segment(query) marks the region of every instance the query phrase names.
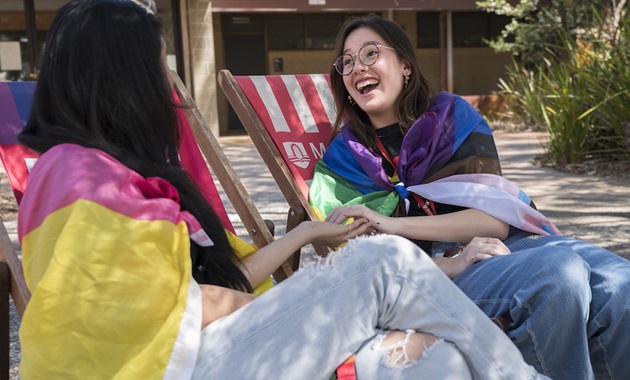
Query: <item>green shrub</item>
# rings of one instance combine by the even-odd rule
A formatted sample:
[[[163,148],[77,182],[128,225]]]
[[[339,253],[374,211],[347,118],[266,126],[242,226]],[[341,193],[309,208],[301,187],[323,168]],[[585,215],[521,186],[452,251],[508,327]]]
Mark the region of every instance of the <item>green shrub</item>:
[[[528,68],[515,60],[505,80],[501,80],[499,85],[503,92],[511,97],[512,113],[515,118],[534,125],[544,125],[550,133],[550,141],[546,149],[547,158],[560,165],[580,163],[587,159],[620,160],[630,158],[628,148],[630,117],[630,32],[630,17],[627,12],[619,22],[613,25],[593,6],[588,29],[570,30],[559,27],[554,30],[555,36],[548,38],[548,42],[539,65]]]

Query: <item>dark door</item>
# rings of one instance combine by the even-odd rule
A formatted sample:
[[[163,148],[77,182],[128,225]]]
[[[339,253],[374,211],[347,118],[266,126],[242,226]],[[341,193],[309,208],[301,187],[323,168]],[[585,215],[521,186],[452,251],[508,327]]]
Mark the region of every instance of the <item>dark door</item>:
[[[224,35],[224,44],[226,68],[231,71],[233,75],[266,75],[265,40],[263,34],[257,34],[255,35]],[[242,126],[231,106],[229,108],[229,131],[234,132],[243,130]]]

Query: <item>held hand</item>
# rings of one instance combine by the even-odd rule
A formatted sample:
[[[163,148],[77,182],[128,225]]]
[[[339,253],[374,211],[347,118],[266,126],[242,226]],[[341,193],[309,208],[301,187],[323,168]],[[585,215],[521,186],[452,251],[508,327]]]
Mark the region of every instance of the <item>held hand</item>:
[[[463,250],[457,258],[461,260],[470,261],[470,266],[476,263],[495,256],[506,255],[512,253],[509,249],[500,239],[487,237],[474,237],[471,241]]]
[[[376,212],[363,205],[353,205],[349,206],[341,206],[334,209],[330,212],[326,218],[326,221],[333,223],[339,224],[350,218],[358,219],[359,218],[364,218],[374,223],[373,227],[376,232],[394,234],[396,234],[395,227],[395,218],[387,217]]]
[[[330,247],[337,247],[348,240],[374,231],[374,223],[369,221],[365,218],[357,218],[352,224],[343,225],[327,222],[303,222],[304,228],[309,228],[310,241],[313,243],[318,243],[326,245]]]
[[[461,253],[450,259],[456,262],[456,275],[460,273],[467,268],[479,262],[492,257],[497,256],[510,254],[511,252],[508,247],[504,245],[500,239],[487,237],[474,237],[471,241],[461,252]]]
[[[437,265],[441,268],[448,277],[452,279],[461,273],[466,269],[476,263],[495,256],[506,255],[511,253],[509,249],[503,243],[500,239],[485,237],[474,237],[471,241],[460,253],[452,257],[436,258],[434,260]]]

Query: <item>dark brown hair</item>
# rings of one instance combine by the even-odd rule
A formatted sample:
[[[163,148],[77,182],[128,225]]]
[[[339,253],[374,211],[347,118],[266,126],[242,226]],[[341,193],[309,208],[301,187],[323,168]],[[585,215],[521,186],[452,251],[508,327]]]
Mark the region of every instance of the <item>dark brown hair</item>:
[[[193,277],[200,283],[212,284],[242,290],[252,290],[249,282],[234,261],[239,260],[230,245],[220,220],[194,183],[178,163],[179,133],[171,89],[161,58],[162,48],[161,25],[158,17],[137,2],[126,0],[75,0],[67,3],[57,13],[47,36],[42,67],[29,120],[18,139],[22,144],[42,153],[59,144],[71,143],[104,151],[144,177],[161,177],[176,187],[181,198],[181,207],[195,216],[215,244],[213,247],[201,247],[192,242]]]
[[[433,90],[432,86],[422,73],[417,62],[414,47],[405,32],[397,23],[383,18],[377,15],[372,14],[367,16],[348,19],[342,26],[336,37],[335,50],[335,59],[343,54],[344,44],[349,34],[360,28],[369,28],[380,36],[388,46],[393,48],[401,61],[408,62],[411,72],[408,85],[404,87],[397,100],[397,116],[402,135],[406,133],[417,118],[428,109]],[[335,136],[342,127],[344,120],[350,123],[352,130],[362,144],[370,149],[375,150],[376,133],[366,113],[357,106],[352,106],[348,100],[349,94],[344,84],[342,77],[333,66],[330,73],[333,94],[337,111],[336,119],[333,128]]]

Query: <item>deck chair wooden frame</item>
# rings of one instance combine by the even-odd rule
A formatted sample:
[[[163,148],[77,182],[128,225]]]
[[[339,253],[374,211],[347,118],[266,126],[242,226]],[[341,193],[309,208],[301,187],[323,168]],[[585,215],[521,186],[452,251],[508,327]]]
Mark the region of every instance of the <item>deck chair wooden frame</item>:
[[[242,183],[234,171],[218,141],[201,115],[187,89],[177,74],[173,72],[172,77],[182,106],[199,147],[209,164],[253,241],[259,248],[273,242],[273,224],[269,221],[264,221]],[[274,278],[278,283],[294,273],[291,260],[287,260],[274,274]]]
[[[219,84],[229,102],[271,173],[286,200],[289,205],[287,220],[287,231],[289,231],[305,220],[317,220],[308,201],[308,189],[305,181],[297,179],[280,152],[280,142],[275,141],[266,128],[259,114],[246,95],[238,82],[239,78],[274,79],[299,82],[310,75],[282,76],[278,75],[272,76],[234,77],[230,71],[224,69],[219,72],[218,78]],[[298,108],[306,109],[310,107],[302,101],[308,102],[310,97],[318,96],[317,102],[326,103],[328,117],[323,120],[322,124],[327,124],[330,129],[321,141],[328,143],[332,132],[331,121],[334,117],[334,103],[329,88],[322,90],[320,85],[318,94],[299,94],[298,101],[292,94],[288,94],[292,99],[297,113],[302,112]],[[324,256],[330,252],[330,248],[324,246],[314,245],[315,250],[319,255]],[[299,251],[294,256],[293,269],[298,269]],[[328,81],[327,75],[317,75],[322,78]],[[286,127],[292,127],[288,121]],[[273,127],[267,124],[268,129]]]
[[[13,300],[19,316],[22,317],[27,304],[30,299],[30,293],[26,285],[22,269],[22,265],[12,242],[1,218],[0,219],[0,342],[2,342],[0,348],[0,378],[8,378],[10,369],[10,306],[9,295]]]

